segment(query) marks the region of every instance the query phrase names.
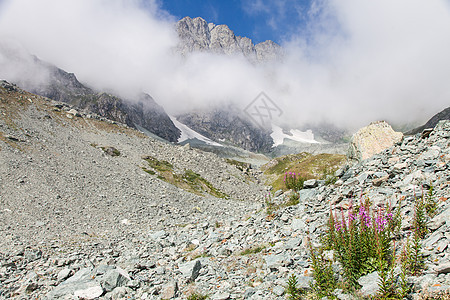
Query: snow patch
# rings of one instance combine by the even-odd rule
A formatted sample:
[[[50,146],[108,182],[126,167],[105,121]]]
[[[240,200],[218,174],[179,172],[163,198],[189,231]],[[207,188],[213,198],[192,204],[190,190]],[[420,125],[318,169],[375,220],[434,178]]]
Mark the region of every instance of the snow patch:
[[[209,145],[218,146],[222,147],[222,145],[213,141],[210,139],[204,136],[193,130],[184,124],[178,121],[175,117],[171,116],[169,116],[172,121],[177,128],[181,131],[181,135],[177,142],[180,143],[187,140],[192,139],[196,139],[204,142]]]
[[[273,148],[284,143],[284,139],[288,139],[302,143],[306,143],[315,144],[320,143],[315,140],[314,139],[314,135],[311,130],[308,130],[304,132],[300,131],[301,130],[293,129],[289,130],[289,134],[284,133],[282,128],[274,124],[272,124],[272,132],[271,136],[274,142]]]

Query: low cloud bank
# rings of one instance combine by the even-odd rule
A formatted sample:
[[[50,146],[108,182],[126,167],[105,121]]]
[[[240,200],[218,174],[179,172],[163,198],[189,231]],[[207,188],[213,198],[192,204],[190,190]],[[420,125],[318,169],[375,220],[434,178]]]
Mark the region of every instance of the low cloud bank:
[[[397,0],[362,1],[350,0],[313,1],[307,12],[308,23],[303,28],[286,28],[286,39],[283,45],[287,53],[282,63],[274,62],[258,65],[251,64],[242,57],[232,57],[203,53],[180,57],[174,50],[179,41],[174,27],[176,20],[154,1],[95,0],[7,0],[0,4],[0,35],[3,41],[19,43],[29,52],[68,71],[76,74],[79,80],[99,89],[107,89],[130,95],[138,91],[148,92],[172,114],[231,101],[243,108],[263,90],[283,111],[283,121],[292,125],[324,121],[341,126],[356,128],[375,120],[383,119],[397,123],[423,122],[432,115],[448,106],[450,95],[448,84],[450,72],[450,6],[445,0]],[[0,70],[0,76],[14,77],[14,68]],[[0,63],[6,59],[0,53]],[[37,78],[46,78],[35,73]]]

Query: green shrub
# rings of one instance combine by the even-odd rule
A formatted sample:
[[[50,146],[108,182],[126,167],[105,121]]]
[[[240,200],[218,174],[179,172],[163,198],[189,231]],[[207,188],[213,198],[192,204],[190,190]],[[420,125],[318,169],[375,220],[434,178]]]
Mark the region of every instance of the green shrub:
[[[209,296],[208,295],[204,295],[199,293],[194,293],[190,295],[187,298],[187,300],[204,300],[209,298]]]
[[[394,239],[399,233],[401,224],[400,209],[394,211],[387,205],[385,209],[373,208],[368,198],[355,207],[351,206],[347,214],[342,211],[338,212],[331,210],[327,224],[326,233],[322,240],[323,246],[315,249],[309,244],[315,282],[313,288],[317,296],[335,297],[331,294],[337,283],[334,278],[330,262],[326,262],[323,256],[323,249],[334,250],[335,258],[343,267],[344,281],[344,289],[355,290],[359,288],[358,279],[362,276],[378,270],[379,278],[379,292],[375,299],[404,299],[411,290],[407,280],[407,275],[419,275],[424,267],[423,256],[421,252],[422,246],[422,239],[427,231],[427,216],[424,197],[415,199],[413,226],[411,237],[406,242],[398,259],[401,271],[398,277],[393,273],[397,262],[394,246]]]
[[[301,297],[303,294],[301,290],[302,289],[297,288],[297,278],[293,273],[289,278],[287,282],[287,286],[285,288],[285,292],[289,300],[301,300]]]
[[[258,246],[257,246],[243,250],[240,254],[242,255],[246,255],[255,254],[260,252],[264,250],[267,247],[264,245],[260,245]]]
[[[305,180],[305,178],[301,177],[300,174],[296,174],[295,172],[286,172],[284,178],[284,182],[287,189],[291,189],[297,191],[303,189],[303,185]]]

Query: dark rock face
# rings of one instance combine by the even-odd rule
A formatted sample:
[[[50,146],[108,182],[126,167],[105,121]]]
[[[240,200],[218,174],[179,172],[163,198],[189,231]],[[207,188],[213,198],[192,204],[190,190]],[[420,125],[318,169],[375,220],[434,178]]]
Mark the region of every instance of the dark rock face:
[[[250,151],[263,152],[267,152],[271,149],[273,142],[270,129],[263,129],[253,124],[234,108],[230,107],[223,109],[206,110],[201,112],[194,112],[188,113],[178,116],[178,120],[199,133],[215,141],[220,142],[226,141],[234,145]]]
[[[177,142],[180,133],[162,107],[158,105],[152,97],[147,94],[142,93],[135,99],[123,99],[117,96],[106,93],[97,94],[88,88],[81,85],[73,74],[69,74],[59,69],[54,81],[49,84],[48,88],[40,87],[40,90],[31,90],[31,92],[56,100],[66,102],[77,106],[78,107],[98,114],[109,119],[129,125],[131,127],[138,125],[144,128],[158,136],[172,142]],[[60,87],[61,83],[63,85],[67,82],[66,89]]]
[[[131,99],[124,99],[117,96],[106,93],[100,93],[80,83],[73,73],[69,73],[55,66],[42,61],[36,57],[32,56],[25,57],[11,56],[2,48],[0,48],[1,53],[6,54],[10,61],[21,67],[22,72],[15,72],[13,80],[21,87],[30,92],[55,100],[71,104],[77,107],[97,114],[108,119],[126,124],[131,127],[140,126],[154,134],[162,138],[171,142],[177,142],[181,133],[171,120],[162,107],[156,103],[152,97],[143,93]],[[29,67],[34,70],[33,74],[25,72]],[[38,80],[36,74],[38,74],[45,80]],[[8,74],[3,74],[0,70],[0,76],[8,76]]]
[[[425,129],[430,128],[434,128],[440,120],[450,120],[450,106],[442,111],[435,115],[428,121],[423,125],[410,131],[405,134],[409,135],[413,135],[417,133],[421,132]]]

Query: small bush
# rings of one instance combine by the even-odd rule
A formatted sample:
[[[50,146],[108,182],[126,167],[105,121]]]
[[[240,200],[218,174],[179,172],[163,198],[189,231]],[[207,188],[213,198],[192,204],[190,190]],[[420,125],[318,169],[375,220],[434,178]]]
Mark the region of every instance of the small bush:
[[[289,300],[301,300],[302,292],[298,287],[297,289],[297,278],[293,273],[289,278],[287,284],[287,285],[285,288],[285,292]]]
[[[297,191],[303,189],[303,185],[305,180],[305,178],[301,177],[300,174],[296,174],[295,172],[286,172],[284,178],[284,182],[287,189],[291,189]]]
[[[264,250],[266,247],[265,245],[261,245],[259,246],[258,246],[250,248],[244,250],[239,254],[244,255],[256,254]]]
[[[326,262],[323,256],[323,249],[334,250],[335,258],[343,267],[344,278],[343,287],[350,290],[355,290],[359,288],[358,279],[362,276],[377,270],[380,277],[378,284],[380,289],[375,299],[404,299],[409,294],[411,288],[407,279],[407,275],[420,275],[424,267],[422,251],[422,239],[427,231],[427,221],[429,217],[425,207],[427,201],[423,196],[415,199],[413,230],[411,236],[406,242],[398,258],[395,257],[394,238],[399,235],[401,222],[400,209],[394,211],[387,205],[385,209],[379,208],[374,209],[367,198],[354,208],[351,204],[349,211],[345,214],[341,208],[340,213],[330,210],[326,233],[322,241],[324,246],[315,249],[309,244],[315,282],[312,287],[316,295],[323,297],[334,297],[331,293],[337,286],[333,274],[330,262]],[[398,261],[401,271],[398,276],[393,273]]]
[[[187,300],[204,300],[209,298],[209,296],[208,295],[204,295],[199,293],[194,293],[190,295],[187,298]]]

